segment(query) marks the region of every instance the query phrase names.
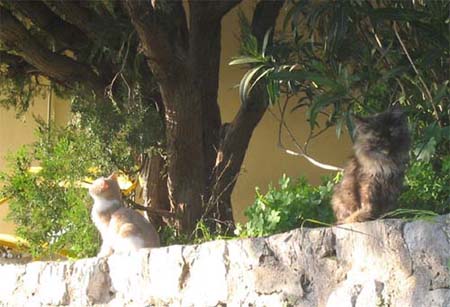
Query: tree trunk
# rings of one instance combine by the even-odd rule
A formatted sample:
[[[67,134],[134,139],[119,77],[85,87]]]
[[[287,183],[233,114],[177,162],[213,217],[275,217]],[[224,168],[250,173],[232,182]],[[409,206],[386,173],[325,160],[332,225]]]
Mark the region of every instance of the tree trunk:
[[[209,14],[204,11],[208,9],[204,3],[190,2],[190,41],[189,39],[190,72],[195,83],[195,86],[200,96],[202,109],[203,139],[204,167],[204,191],[203,198],[202,219],[206,218],[207,225],[212,226],[216,224],[210,220],[211,216],[208,212],[217,208],[211,207],[212,183],[214,179],[213,172],[217,156],[217,151],[219,147],[221,126],[222,124],[218,99],[219,75],[221,48],[221,17],[212,18]],[[221,2],[207,4],[210,5],[216,5]]]
[[[211,212],[215,219],[222,221],[233,221],[231,206],[231,195],[237,180],[253,132],[259,122],[262,118],[268,106],[267,100],[267,95],[263,84],[255,87],[246,104],[239,111],[232,123],[223,125],[222,138],[217,155],[216,163],[213,174],[213,184],[209,207],[216,209]]]
[[[154,152],[153,154],[144,154],[141,162],[142,166],[140,177],[141,177],[143,189],[142,194],[145,206],[149,208],[147,211],[147,217],[157,228],[165,224],[169,224],[164,218],[169,216],[167,214],[170,209],[167,186],[167,177],[165,173],[165,162],[162,156],[158,152]]]
[[[130,16],[142,44],[142,49],[148,60],[148,64],[159,85],[165,111],[165,119],[169,200],[176,213],[181,219],[178,226],[181,231],[188,232],[193,230],[197,221],[205,217],[228,221],[232,221],[231,194],[241,167],[252,133],[267,108],[267,97],[258,90],[258,94],[253,94],[251,103],[243,104],[232,123],[221,126],[220,111],[217,102],[218,82],[221,47],[221,18],[240,1],[189,1],[190,15],[187,21],[183,5],[179,2],[165,2],[159,6],[159,2],[149,3],[131,0],[124,0],[123,4]],[[261,45],[265,33],[273,26],[284,1],[259,1],[256,7],[252,23],[253,33]]]
[[[202,214],[202,204],[205,188],[204,167],[203,140],[202,135],[203,131],[202,126],[202,110],[200,101],[198,97],[198,88],[195,88],[187,76],[185,77],[180,73],[181,80],[179,79],[166,82],[160,82],[160,86],[166,113],[166,134],[168,162],[167,168],[169,197],[172,208],[175,208],[175,212],[177,216],[182,217],[178,227],[181,231],[191,232],[194,228],[196,223],[200,218]]]

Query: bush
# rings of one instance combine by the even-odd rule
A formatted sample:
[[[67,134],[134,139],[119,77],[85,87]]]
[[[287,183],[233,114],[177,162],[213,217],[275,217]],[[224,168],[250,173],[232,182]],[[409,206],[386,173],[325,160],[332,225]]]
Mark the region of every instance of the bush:
[[[99,141],[88,132],[70,127],[63,129],[52,128],[51,134],[41,125],[38,135],[38,141],[32,145],[24,147],[8,158],[9,164],[6,172],[0,174],[0,181],[3,185],[0,191],[0,196],[9,198],[10,212],[8,218],[17,225],[16,233],[30,244],[29,250],[34,257],[49,256],[64,250],[70,257],[80,258],[95,255],[98,249],[100,237],[90,218],[90,206],[92,202],[86,189],[81,186],[82,181],[95,170],[100,174],[110,173],[114,168],[112,161]],[[37,172],[30,171],[30,166],[38,164],[42,169]]]
[[[405,177],[405,182],[406,188],[400,197],[399,201],[400,207],[409,209],[422,210],[427,210],[432,211],[438,214],[443,214],[450,213],[450,155],[446,155],[441,158],[436,158],[432,161],[417,161],[412,164],[408,170]]]
[[[325,178],[321,185],[315,187],[309,184],[305,178],[301,177],[294,182],[284,174],[279,183],[279,189],[269,185],[269,191],[265,194],[261,194],[259,188],[256,189],[256,199],[253,205],[248,208],[245,213],[248,218],[247,224],[237,226],[237,233],[242,236],[263,236],[285,231],[302,226],[305,222],[309,226],[327,225],[334,222],[334,218],[330,203],[334,183],[338,181],[340,176],[337,176],[333,179]]]

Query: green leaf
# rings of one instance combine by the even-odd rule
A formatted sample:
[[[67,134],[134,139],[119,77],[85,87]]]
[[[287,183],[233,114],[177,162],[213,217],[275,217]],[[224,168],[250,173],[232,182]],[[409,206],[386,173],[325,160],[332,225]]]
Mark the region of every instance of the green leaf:
[[[440,86],[436,92],[436,93],[433,98],[433,103],[436,104],[440,102],[443,97],[447,96],[447,92],[449,89],[448,85],[449,81],[447,80]]]
[[[316,124],[316,120],[319,113],[321,111],[326,107],[331,104],[341,99],[342,97],[343,96],[339,96],[327,94],[321,94],[323,95],[316,96],[313,101],[313,103],[311,107],[308,111],[308,118],[310,125],[311,128],[314,128]]]
[[[450,126],[445,127],[441,128],[441,137],[446,140],[449,141],[450,141]]]
[[[265,34],[263,41],[262,50],[262,57],[264,58],[266,55],[266,51],[268,44],[270,36],[272,32],[272,28],[270,28]]]
[[[336,88],[341,86],[334,80],[326,77],[322,75],[317,73],[302,71],[283,71],[277,72],[272,74],[271,77],[276,80],[281,80],[288,81],[292,80],[303,81],[307,80],[310,81],[314,81],[317,85],[322,86],[327,86],[331,88]]]
[[[338,139],[340,139],[342,131],[342,128],[344,120],[341,116],[337,121],[336,124],[336,135]]]
[[[230,61],[228,65],[232,66],[233,65],[252,64],[255,63],[264,63],[264,62],[261,58],[257,58],[253,57],[243,56],[244,57],[239,57],[231,61]]]
[[[353,142],[354,140],[354,124],[351,115],[349,111],[345,112],[344,114],[346,122],[347,129],[352,140]]]
[[[264,77],[274,71],[274,68],[270,68],[266,70],[257,77],[248,90],[247,96],[250,92],[251,92],[255,85]]]
[[[286,30],[288,24],[291,22],[291,24],[295,26],[297,23],[298,16],[301,14],[303,6],[299,3],[296,3],[296,5],[291,6],[287,13],[283,23],[283,30]]]
[[[431,139],[422,146],[414,151],[416,155],[418,160],[421,160],[426,162],[430,161],[436,150],[437,141],[433,136]]]
[[[385,81],[390,80],[390,79],[401,75],[409,70],[409,67],[405,66],[398,66],[400,67],[396,67],[390,70],[385,73],[383,73],[381,77],[381,81]]]
[[[429,125],[429,126],[425,128],[423,133],[425,141],[430,139],[433,138],[438,142],[440,141],[441,137],[441,133],[442,133],[441,129],[437,123],[436,122]]]
[[[415,9],[410,9],[402,7],[403,8],[394,8],[391,7],[387,8],[381,8],[373,9],[369,11],[369,15],[376,19],[383,20],[388,19],[386,20],[408,21],[414,21],[423,18],[428,17],[428,14],[419,11]]]
[[[269,81],[266,86],[268,94],[269,94],[269,104],[273,105],[277,100],[280,94],[280,88],[278,82],[274,81]]]
[[[253,78],[259,71],[265,67],[264,65],[261,65],[251,69],[245,74],[240,83],[239,90],[240,97],[241,103],[245,103],[247,99],[249,92],[249,91],[252,86],[252,82],[251,82]]]

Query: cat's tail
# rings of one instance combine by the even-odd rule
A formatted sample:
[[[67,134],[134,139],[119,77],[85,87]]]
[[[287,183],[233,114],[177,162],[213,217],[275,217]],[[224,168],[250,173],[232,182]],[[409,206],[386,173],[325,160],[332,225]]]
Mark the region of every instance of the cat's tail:
[[[363,209],[359,209],[343,220],[342,224],[359,222],[363,222],[375,219],[371,211]]]

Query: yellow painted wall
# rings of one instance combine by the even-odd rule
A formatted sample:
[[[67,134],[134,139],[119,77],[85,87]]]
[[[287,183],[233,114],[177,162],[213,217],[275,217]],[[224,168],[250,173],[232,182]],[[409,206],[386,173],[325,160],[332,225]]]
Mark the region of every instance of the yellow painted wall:
[[[236,221],[244,221],[244,208],[253,203],[255,186],[259,186],[264,193],[269,183],[276,183],[283,173],[295,177],[302,175],[307,177],[311,183],[316,184],[320,183],[320,177],[328,173],[310,164],[302,158],[287,155],[277,148],[277,121],[267,112],[263,119],[255,131],[244,162],[242,172],[237,182],[232,197]],[[234,10],[223,19],[222,53],[220,77],[219,98],[223,121],[231,122],[239,107],[239,101],[238,90],[232,88],[238,83],[245,71],[236,66],[227,66],[230,59],[238,54],[238,47],[239,25],[237,12],[240,8],[247,12],[252,5],[253,1],[246,1],[241,7]],[[3,157],[7,152],[16,150],[20,145],[29,143],[33,141],[33,131],[36,126],[31,115],[32,114],[47,118],[47,103],[46,98],[37,97],[34,105],[24,118],[16,119],[14,111],[7,111],[0,108],[0,170],[4,170],[5,164]],[[310,154],[322,162],[340,166],[351,153],[350,142],[346,134],[338,141],[332,128],[311,145],[309,150]],[[308,131],[308,125],[305,120],[305,115],[300,112],[294,112],[288,116],[288,121],[300,141],[303,141]],[[59,124],[65,124],[68,119],[69,106],[57,97],[53,97],[52,118]],[[8,206],[0,206],[0,233],[9,233],[13,230],[12,225],[2,221]],[[289,139],[285,138],[287,146]]]

